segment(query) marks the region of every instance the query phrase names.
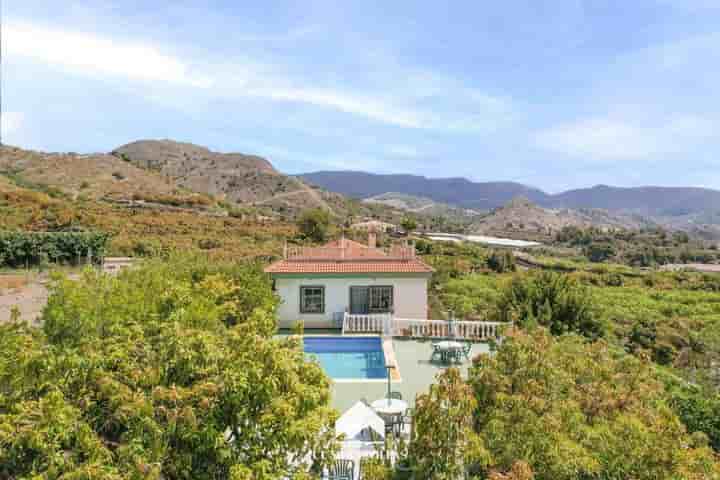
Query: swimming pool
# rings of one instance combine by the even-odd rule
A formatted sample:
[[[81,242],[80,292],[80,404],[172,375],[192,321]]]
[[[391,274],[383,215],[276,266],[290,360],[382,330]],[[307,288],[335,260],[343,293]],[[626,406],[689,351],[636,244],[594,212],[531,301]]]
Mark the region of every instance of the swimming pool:
[[[372,380],[385,379],[387,374],[385,367],[385,358],[380,337],[329,337],[304,337],[304,350],[307,355],[317,359],[328,376],[335,380]]]

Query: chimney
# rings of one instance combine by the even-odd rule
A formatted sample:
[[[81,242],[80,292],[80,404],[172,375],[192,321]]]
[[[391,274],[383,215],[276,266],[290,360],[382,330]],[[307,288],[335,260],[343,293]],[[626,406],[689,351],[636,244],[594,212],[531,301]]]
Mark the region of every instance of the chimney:
[[[368,232],[368,247],[371,248],[376,248],[377,246],[377,235],[374,229],[369,229]]]

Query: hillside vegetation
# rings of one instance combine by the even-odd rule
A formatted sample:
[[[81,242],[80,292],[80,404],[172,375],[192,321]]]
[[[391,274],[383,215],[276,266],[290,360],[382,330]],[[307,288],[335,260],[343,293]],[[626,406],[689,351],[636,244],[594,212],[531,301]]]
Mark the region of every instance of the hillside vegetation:
[[[110,277],[87,269],[79,282],[55,277],[41,329],[16,322],[0,326],[0,478],[147,479],[151,480],[208,478],[249,479],[264,471],[267,478],[312,478],[293,475],[322,467],[336,448],[332,426],[337,416],[329,406],[329,381],[317,363],[307,362],[297,341],[276,339],[275,305],[277,301],[266,278],[254,263],[228,264],[176,257],[167,262],[153,261]]]
[[[556,233],[567,227],[609,229],[613,228],[628,229],[638,229],[656,225],[654,223],[637,215],[613,214],[607,211],[586,209],[579,210],[563,209],[549,209],[540,207],[521,196],[500,207],[495,209],[485,216],[474,220],[470,228],[473,232],[493,235],[528,236],[547,241]]]

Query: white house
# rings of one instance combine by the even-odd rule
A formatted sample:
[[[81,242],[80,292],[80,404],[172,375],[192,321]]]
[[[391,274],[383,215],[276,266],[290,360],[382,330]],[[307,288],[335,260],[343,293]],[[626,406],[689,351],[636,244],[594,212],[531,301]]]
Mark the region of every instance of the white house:
[[[282,300],[279,310],[280,328],[290,328],[301,320],[306,328],[335,328],[340,327],[344,313],[359,314],[391,313],[400,318],[417,319],[428,319],[427,288],[433,269],[416,257],[414,246],[396,245],[386,251],[375,246],[375,234],[370,232],[368,245],[345,239],[334,241],[320,247],[300,247],[287,249],[283,259],[272,264],[265,269],[273,278],[275,290]]]

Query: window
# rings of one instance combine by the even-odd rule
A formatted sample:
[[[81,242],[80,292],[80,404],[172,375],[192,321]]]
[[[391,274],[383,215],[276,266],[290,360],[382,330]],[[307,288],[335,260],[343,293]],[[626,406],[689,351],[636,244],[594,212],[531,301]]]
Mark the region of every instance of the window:
[[[302,286],[300,289],[300,313],[305,314],[323,314],[325,311],[325,303],[324,298],[325,288],[322,286]]]
[[[371,313],[387,313],[392,311],[393,305],[393,286],[376,286],[370,287],[370,302],[369,309]]]
[[[355,314],[384,313],[388,313],[393,311],[393,286],[356,286],[350,288],[350,313]]]

